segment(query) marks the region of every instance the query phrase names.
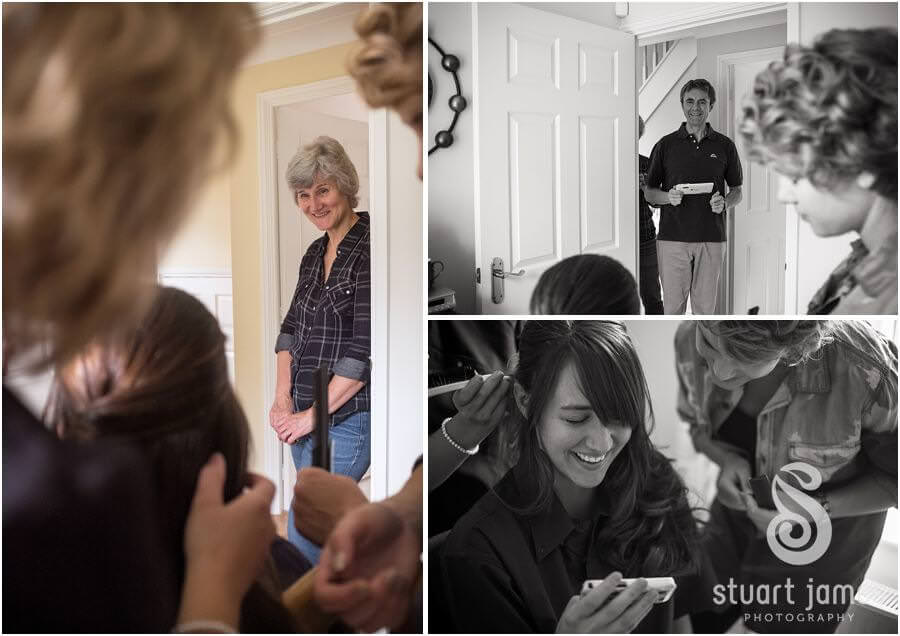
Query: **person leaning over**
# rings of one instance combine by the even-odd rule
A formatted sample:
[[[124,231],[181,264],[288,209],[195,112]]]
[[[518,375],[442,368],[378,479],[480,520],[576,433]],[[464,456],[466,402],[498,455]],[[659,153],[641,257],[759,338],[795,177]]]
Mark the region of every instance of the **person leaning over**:
[[[693,314],[715,314],[719,280],[725,256],[726,230],[725,210],[741,201],[742,169],[735,145],[728,137],[713,130],[707,119],[716,101],[715,88],[706,79],[692,79],[681,88],[681,102],[685,118],[679,129],[663,137],[653,148],[644,193],[647,201],[652,205],[661,207],[660,229],[657,238],[657,246],[665,314],[685,314],[689,296]],[[674,186],[712,182],[712,193],[700,194],[684,194]]]
[[[897,346],[863,321],[736,321],[686,321],[676,332],[675,349],[679,390],[677,408],[680,419],[688,424],[695,449],[720,466],[716,495],[704,533],[704,551],[713,557],[718,582],[753,586],[783,584],[788,577],[821,586],[860,585],[882,533],[887,509],[897,505]],[[791,480],[786,468],[799,462],[818,472],[822,483],[807,495],[817,500],[831,527],[832,539],[820,557],[801,567],[788,564],[773,551],[765,535],[777,513],[775,503],[749,496],[751,478]],[[756,599],[739,608],[722,605],[718,611],[728,617],[719,629],[742,613],[745,625],[755,631],[790,631],[792,608],[785,600],[762,603]],[[829,618],[817,624],[817,631],[835,631],[848,603],[835,598],[816,604],[811,611]],[[781,492],[782,505],[795,512],[790,495]],[[695,619],[696,631],[718,631]],[[778,615],[774,621],[757,618],[768,611]],[[795,539],[801,528],[790,528]],[[783,522],[796,524],[799,516]]]

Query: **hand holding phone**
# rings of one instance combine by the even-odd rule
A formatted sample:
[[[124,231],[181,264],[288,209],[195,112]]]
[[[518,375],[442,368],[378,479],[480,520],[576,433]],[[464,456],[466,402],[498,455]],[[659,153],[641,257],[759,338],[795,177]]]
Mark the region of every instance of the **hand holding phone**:
[[[597,581],[597,585],[584,594],[573,596],[564,610],[556,628],[556,633],[627,633],[633,631],[653,606],[657,593],[647,588],[647,582],[642,579],[635,580],[622,591],[613,597],[613,593],[622,580],[621,573],[615,572],[603,580]]]
[[[650,578],[638,579],[628,578],[622,579],[616,584],[610,596],[611,599],[624,591],[628,586],[637,581],[642,580],[647,581],[647,589],[656,593],[656,598],[653,602],[657,604],[664,603],[669,600],[677,587],[675,580],[671,577],[648,577]],[[582,587],[581,594],[583,595],[598,587],[603,583],[604,579],[590,579],[585,581]]]

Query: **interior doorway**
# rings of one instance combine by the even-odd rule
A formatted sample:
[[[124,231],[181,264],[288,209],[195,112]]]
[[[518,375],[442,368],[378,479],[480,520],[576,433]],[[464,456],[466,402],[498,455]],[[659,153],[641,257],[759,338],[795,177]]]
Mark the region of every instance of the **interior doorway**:
[[[789,269],[796,266],[797,257],[790,250],[791,240],[785,207],[777,201],[778,179],[772,171],[749,160],[743,148],[739,131],[742,98],[752,89],[754,77],[771,62],[780,59],[787,39],[786,14],[783,10],[762,15],[710,21],[710,16],[704,16],[693,26],[673,17],[668,26],[660,23],[647,38],[638,34],[638,60],[646,60],[651,52],[654,67],[642,85],[639,77],[639,111],[646,121],[645,134],[639,144],[641,153],[648,156],[658,138],[675,130],[684,119],[680,101],[680,87],[690,79],[703,78],[711,82],[716,90],[716,102],[707,119],[713,128],[730,138],[737,148],[743,171],[743,201],[726,216],[726,259],[720,280],[716,314],[784,314]],[[653,217],[658,225],[658,211]]]
[[[359,203],[355,211],[369,211],[374,207],[371,194],[375,189],[375,173],[369,169],[371,150],[377,144],[375,140],[381,127],[373,125],[373,115],[358,95],[353,82],[348,76],[259,94],[260,138],[260,190],[263,230],[261,234],[264,278],[263,282],[265,375],[263,382],[265,421],[275,388],[275,369],[274,346],[281,322],[288,309],[296,286],[300,260],[309,247],[322,234],[298,210],[284,178],[288,164],[299,147],[322,135],[333,137],[342,144],[353,162],[360,180]],[[281,442],[268,426],[265,441],[265,463],[267,476],[277,485],[277,496],[272,508],[275,514],[289,509],[296,475],[289,447]],[[386,467],[377,466],[378,456],[372,452],[372,467],[359,484],[368,497],[372,493],[370,475]]]

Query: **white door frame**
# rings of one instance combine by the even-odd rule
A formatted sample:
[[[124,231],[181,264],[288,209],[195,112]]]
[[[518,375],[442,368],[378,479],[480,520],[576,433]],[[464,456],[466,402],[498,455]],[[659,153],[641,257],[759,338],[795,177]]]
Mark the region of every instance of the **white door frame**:
[[[277,174],[276,148],[274,143],[276,108],[354,92],[356,88],[354,80],[347,75],[337,78],[264,92],[257,94],[257,114],[260,228],[262,311],[263,324],[261,345],[263,352],[273,352],[281,321],[277,206],[281,175]],[[376,359],[375,352],[387,348],[382,344],[387,318],[383,299],[387,291],[386,241],[376,239],[387,231],[377,211],[385,210],[387,197],[385,157],[376,157],[376,148],[386,153],[387,141],[386,113],[370,111],[368,122],[369,131],[371,247],[372,331],[371,336],[372,358]],[[372,364],[371,385],[371,495],[374,500],[385,496],[387,489],[387,435],[384,414],[387,392],[387,371]],[[267,426],[264,442],[264,464],[267,477],[275,482],[277,490],[272,506],[273,514],[283,513],[282,444]],[[259,416],[267,424],[270,396],[274,396],[276,381],[274,355],[270,358],[264,356],[262,385],[263,409]]]
[[[740,97],[734,94],[732,82],[732,65],[738,62],[762,61],[780,58],[784,46],[732,53],[717,56],[717,70],[716,85],[725,96],[723,109],[719,111],[719,128],[726,136],[737,144],[737,131],[734,126],[736,110],[738,106]],[[734,310],[733,288],[734,284],[734,249],[726,249],[726,274],[723,281],[723,291],[726,299],[725,312],[731,314]],[[785,256],[787,268],[785,272],[785,294],[788,295],[788,281],[792,270],[796,270],[797,263],[796,254],[791,252],[791,247],[796,248],[796,240],[792,241],[788,232],[785,245],[786,252]],[[728,245],[734,246],[734,218],[732,214],[727,217],[727,226]],[[796,279],[796,271],[793,278]]]

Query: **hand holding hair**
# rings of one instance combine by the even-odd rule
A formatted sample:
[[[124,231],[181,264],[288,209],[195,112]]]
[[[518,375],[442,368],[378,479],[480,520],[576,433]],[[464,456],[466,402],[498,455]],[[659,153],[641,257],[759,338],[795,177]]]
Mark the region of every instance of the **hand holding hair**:
[[[196,489],[185,528],[184,545],[186,564],[185,580],[178,622],[183,624],[201,620],[213,620],[237,627],[242,598],[259,574],[276,533],[269,509],[275,494],[275,484],[260,476],[249,474],[250,483],[244,492],[226,504],[223,500],[226,466],[225,458],[219,453],[215,453],[199,473]]]

